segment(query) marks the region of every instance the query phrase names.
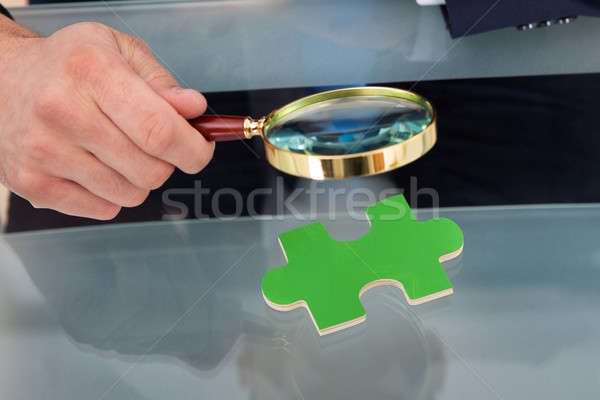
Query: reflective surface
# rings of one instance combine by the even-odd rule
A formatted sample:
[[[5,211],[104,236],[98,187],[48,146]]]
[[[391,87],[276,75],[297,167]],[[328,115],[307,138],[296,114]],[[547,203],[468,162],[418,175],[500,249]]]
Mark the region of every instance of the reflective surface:
[[[22,234],[0,237],[0,397],[8,399],[314,399],[533,399],[597,398],[600,394],[600,318],[600,246],[597,239],[600,228],[600,206],[505,209],[465,209],[441,211],[441,216],[452,218],[464,229],[465,247],[461,260],[444,265],[454,286],[455,294],[420,306],[408,307],[397,288],[376,288],[362,296],[368,321],[357,327],[320,339],[304,309],[282,314],[266,306],[259,290],[260,280],[266,269],[286,263],[275,235],[311,221],[288,219],[153,223]],[[353,240],[369,230],[367,223],[343,215],[334,220],[320,216],[334,239]],[[430,218],[423,211],[417,217]]]
[[[419,104],[404,99],[382,96],[355,96],[344,98],[330,99],[303,107],[286,115],[269,127],[267,138],[276,147],[299,153],[317,155],[338,155],[359,153],[385,147],[408,139],[424,130],[432,120],[432,112]]]
[[[596,39],[600,34],[600,19],[581,17],[575,23],[524,32],[509,28],[462,38],[458,47],[451,39],[440,7],[421,7],[414,1],[380,0],[344,0],[344,7],[339,7],[339,0],[300,1],[244,0],[201,1],[139,5],[135,2],[92,1],[76,6],[70,4],[32,7],[14,10],[13,14],[18,21],[45,36],[69,24],[85,21],[97,21],[129,34],[142,37],[184,85],[204,92],[415,81],[428,80],[598,72],[600,68],[600,49]],[[261,115],[262,110],[251,110],[250,115]]]

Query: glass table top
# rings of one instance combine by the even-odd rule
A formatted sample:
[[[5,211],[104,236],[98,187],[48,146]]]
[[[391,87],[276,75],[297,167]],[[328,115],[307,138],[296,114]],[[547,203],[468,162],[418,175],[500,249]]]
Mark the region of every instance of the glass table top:
[[[440,7],[421,7],[415,1],[381,0],[345,0],[342,7],[338,0],[283,1],[271,0],[202,0],[198,1],[103,2],[99,1],[75,4],[46,5],[14,9],[13,14],[17,22],[45,36],[70,24],[86,21],[100,22],[125,33],[137,36],[148,43],[158,60],[166,66],[183,85],[207,92],[213,92],[315,86],[358,85],[367,83],[558,74],[594,73],[600,71],[600,51],[596,39],[600,34],[600,19],[581,17],[574,23],[523,32],[513,27],[452,40],[450,36]]]
[[[600,394],[600,318],[600,246],[597,233],[600,228],[600,205],[441,209],[440,215],[454,219],[463,229],[466,245],[460,259],[443,264],[454,286],[454,295],[417,306],[408,306],[400,289],[389,287],[374,288],[362,297],[368,319],[360,326],[319,338],[305,309],[281,313],[268,307],[261,296],[260,281],[266,270],[286,264],[276,235],[311,221],[280,217],[275,218],[146,223],[4,235],[0,239],[0,397],[10,399],[325,399],[532,399],[597,398]],[[334,219],[321,219],[334,239],[353,240],[368,232],[368,224],[341,214]],[[418,219],[429,219],[431,213],[420,210]]]

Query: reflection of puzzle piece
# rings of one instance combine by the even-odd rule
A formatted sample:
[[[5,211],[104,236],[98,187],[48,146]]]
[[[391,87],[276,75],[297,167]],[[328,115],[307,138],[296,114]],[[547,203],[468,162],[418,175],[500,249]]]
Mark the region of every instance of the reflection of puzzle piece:
[[[374,203],[366,209],[372,227],[365,236],[354,241],[341,242],[331,238],[322,223],[315,223],[298,228],[280,235],[280,241],[289,264],[267,271],[262,282],[262,291],[267,304],[276,310],[287,311],[301,306],[307,308],[320,334],[324,335],[365,321],[365,311],[358,298],[370,288],[381,285],[393,285],[402,288],[409,304],[418,304],[451,294],[452,286],[440,263],[458,256],[462,250],[463,241],[462,231],[453,221],[443,218],[420,222],[415,219],[404,197],[399,195]]]

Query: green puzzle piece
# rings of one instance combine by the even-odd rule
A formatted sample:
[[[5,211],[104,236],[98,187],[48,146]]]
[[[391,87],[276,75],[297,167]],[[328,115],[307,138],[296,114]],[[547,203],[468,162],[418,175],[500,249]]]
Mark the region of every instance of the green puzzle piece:
[[[364,236],[354,241],[337,241],[331,238],[322,223],[314,223],[290,231],[278,236],[289,264],[268,271],[262,279],[262,292],[268,305],[278,310],[287,311],[299,307],[307,308],[320,334],[324,335],[365,321],[365,311],[358,298],[367,290],[378,285],[394,285],[402,288],[409,304],[418,304],[453,293],[452,286],[440,263],[458,256],[462,250],[463,242],[462,231],[452,220],[441,218],[420,222],[415,219],[403,195],[397,195],[368,206],[367,213],[372,229]]]

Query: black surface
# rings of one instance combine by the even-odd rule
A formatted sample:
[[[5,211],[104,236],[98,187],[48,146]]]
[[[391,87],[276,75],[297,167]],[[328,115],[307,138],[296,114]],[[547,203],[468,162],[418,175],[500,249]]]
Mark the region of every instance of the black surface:
[[[446,0],[446,13],[450,32],[452,37],[457,37],[465,35],[483,32],[501,28],[556,19],[569,16],[591,16],[596,17],[600,16],[600,3],[596,0],[472,0]]]
[[[596,120],[600,106],[600,74],[570,75],[420,82],[412,89],[430,99],[438,111],[438,142],[432,151],[412,164],[387,174],[399,188],[403,188],[408,198],[412,195],[410,180],[417,178],[419,188],[433,188],[438,192],[441,206],[462,206],[578,202],[600,202],[600,170],[598,163],[600,152],[600,134]],[[158,220],[168,211],[162,200],[163,192],[171,188],[193,188],[197,179],[214,193],[218,188],[231,187],[239,191],[244,199],[255,187],[275,187],[275,176],[282,176],[289,192],[300,179],[279,173],[267,164],[259,138],[251,141],[218,143],[213,162],[196,177],[176,172],[161,189],[152,192],[147,202],[141,207],[123,210],[114,222]],[[313,91],[306,89],[278,89],[247,92],[207,93],[208,103],[215,112],[259,117],[284,104]],[[87,219],[68,217],[52,211],[33,209],[26,201],[13,194],[7,231],[17,231],[98,223]],[[173,197],[187,204],[191,212],[189,218],[211,216],[210,195],[202,196],[202,207],[194,213],[194,196]],[[277,212],[272,198],[258,198],[258,209],[263,213],[272,214]],[[218,205],[223,214],[233,214],[235,204],[231,196],[222,196]],[[419,207],[431,206],[430,197],[424,196],[418,202]],[[410,88],[412,84],[378,83],[382,85]],[[370,177],[358,179],[359,184],[368,185]]]

